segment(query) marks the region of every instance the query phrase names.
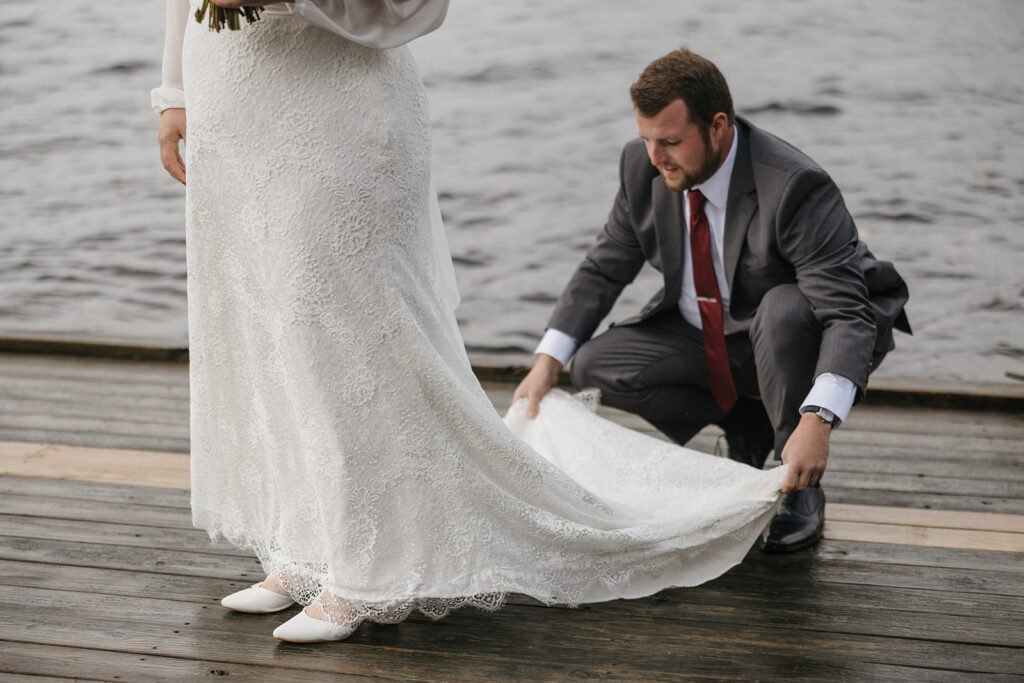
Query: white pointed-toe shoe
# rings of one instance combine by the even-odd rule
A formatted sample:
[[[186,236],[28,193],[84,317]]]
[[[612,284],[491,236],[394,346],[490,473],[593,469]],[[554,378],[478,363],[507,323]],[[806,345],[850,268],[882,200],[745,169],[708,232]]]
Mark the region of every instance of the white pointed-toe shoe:
[[[342,627],[323,620],[310,617],[304,609],[293,617],[273,630],[273,636],[280,640],[298,643],[305,643],[335,641],[343,640],[348,637],[354,632],[354,628]]]
[[[249,613],[271,613],[281,611],[295,604],[290,596],[280,594],[257,585],[253,586],[226,596],[220,601],[223,607],[237,611]]]

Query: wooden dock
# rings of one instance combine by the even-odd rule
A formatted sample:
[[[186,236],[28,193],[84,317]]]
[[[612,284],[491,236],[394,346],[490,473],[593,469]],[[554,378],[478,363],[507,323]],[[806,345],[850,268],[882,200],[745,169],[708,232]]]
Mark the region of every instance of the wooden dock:
[[[309,681],[373,678],[408,680],[724,679],[963,680],[1024,680],[1024,422],[1022,392],[1000,388],[1002,412],[878,405],[859,406],[834,438],[825,486],[828,499],[826,538],[815,550],[780,557],[753,550],[739,567],[699,588],[668,590],[645,599],[604,603],[575,610],[545,607],[521,597],[496,614],[464,609],[437,623],[418,616],[396,626],[364,625],[346,642],[299,646],[275,641],[269,632],[293,612],[265,616],[236,614],[218,607],[218,598],[262,578],[254,558],[225,544],[211,545],[205,532],[191,528],[188,504],[188,397],[187,364],[0,352],[0,680],[180,681],[198,679]],[[506,409],[514,385],[485,384],[498,410]],[[689,445],[714,453],[720,434],[709,427]],[[635,428],[650,429],[632,416],[608,410],[604,413]]]

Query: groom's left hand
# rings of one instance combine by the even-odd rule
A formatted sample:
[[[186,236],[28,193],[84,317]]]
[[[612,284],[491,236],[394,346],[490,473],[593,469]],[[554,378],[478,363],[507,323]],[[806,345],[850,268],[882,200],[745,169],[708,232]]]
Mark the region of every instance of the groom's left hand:
[[[790,467],[781,490],[785,492],[804,489],[819,482],[825,472],[829,451],[829,438],[832,425],[822,422],[814,412],[808,412],[803,415],[797,427],[788,439],[781,456],[782,461]]]

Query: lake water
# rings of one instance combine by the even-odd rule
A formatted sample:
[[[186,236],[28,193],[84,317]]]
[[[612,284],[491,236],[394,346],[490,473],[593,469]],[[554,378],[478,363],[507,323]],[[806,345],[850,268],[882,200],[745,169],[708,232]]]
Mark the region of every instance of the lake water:
[[[564,284],[602,224],[615,194],[618,152],[635,131],[627,90],[646,62],[684,44],[716,62],[730,82],[738,112],[803,149],[835,177],[863,236],[878,256],[895,262],[911,287],[910,317],[916,336],[897,335],[897,346],[878,374],[1010,382],[1007,373],[1024,374],[1024,4],[1017,0],[839,3],[809,0],[767,3],[584,0],[496,2],[489,0],[454,0],[445,27],[413,44],[430,94],[434,120],[435,175],[463,296],[458,318],[470,351],[521,357],[531,351]],[[163,11],[161,0],[130,2],[3,0],[0,11],[0,333],[122,338],[178,346],[187,343],[182,189],[160,168],[155,138],[158,119],[148,108],[148,90],[159,83]],[[625,292],[612,318],[629,316],[659,285],[649,271]]]

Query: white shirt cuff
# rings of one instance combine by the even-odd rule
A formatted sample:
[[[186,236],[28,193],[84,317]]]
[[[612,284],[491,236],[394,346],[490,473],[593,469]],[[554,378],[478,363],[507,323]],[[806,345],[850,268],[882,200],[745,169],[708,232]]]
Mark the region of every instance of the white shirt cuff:
[[[163,110],[171,108],[185,108],[184,92],[179,89],[167,87],[161,87],[151,90],[151,106],[157,114],[162,113]]]
[[[543,353],[552,357],[559,361],[563,366],[567,365],[569,361],[579,346],[574,338],[559,330],[550,327],[545,333],[535,350],[535,355]]]
[[[811,390],[803,402],[800,409],[801,414],[807,412],[809,406],[816,406],[827,409],[836,416],[836,428],[845,421],[852,407],[856,394],[856,387],[852,381],[845,377],[831,373],[823,373],[817,377]]]

